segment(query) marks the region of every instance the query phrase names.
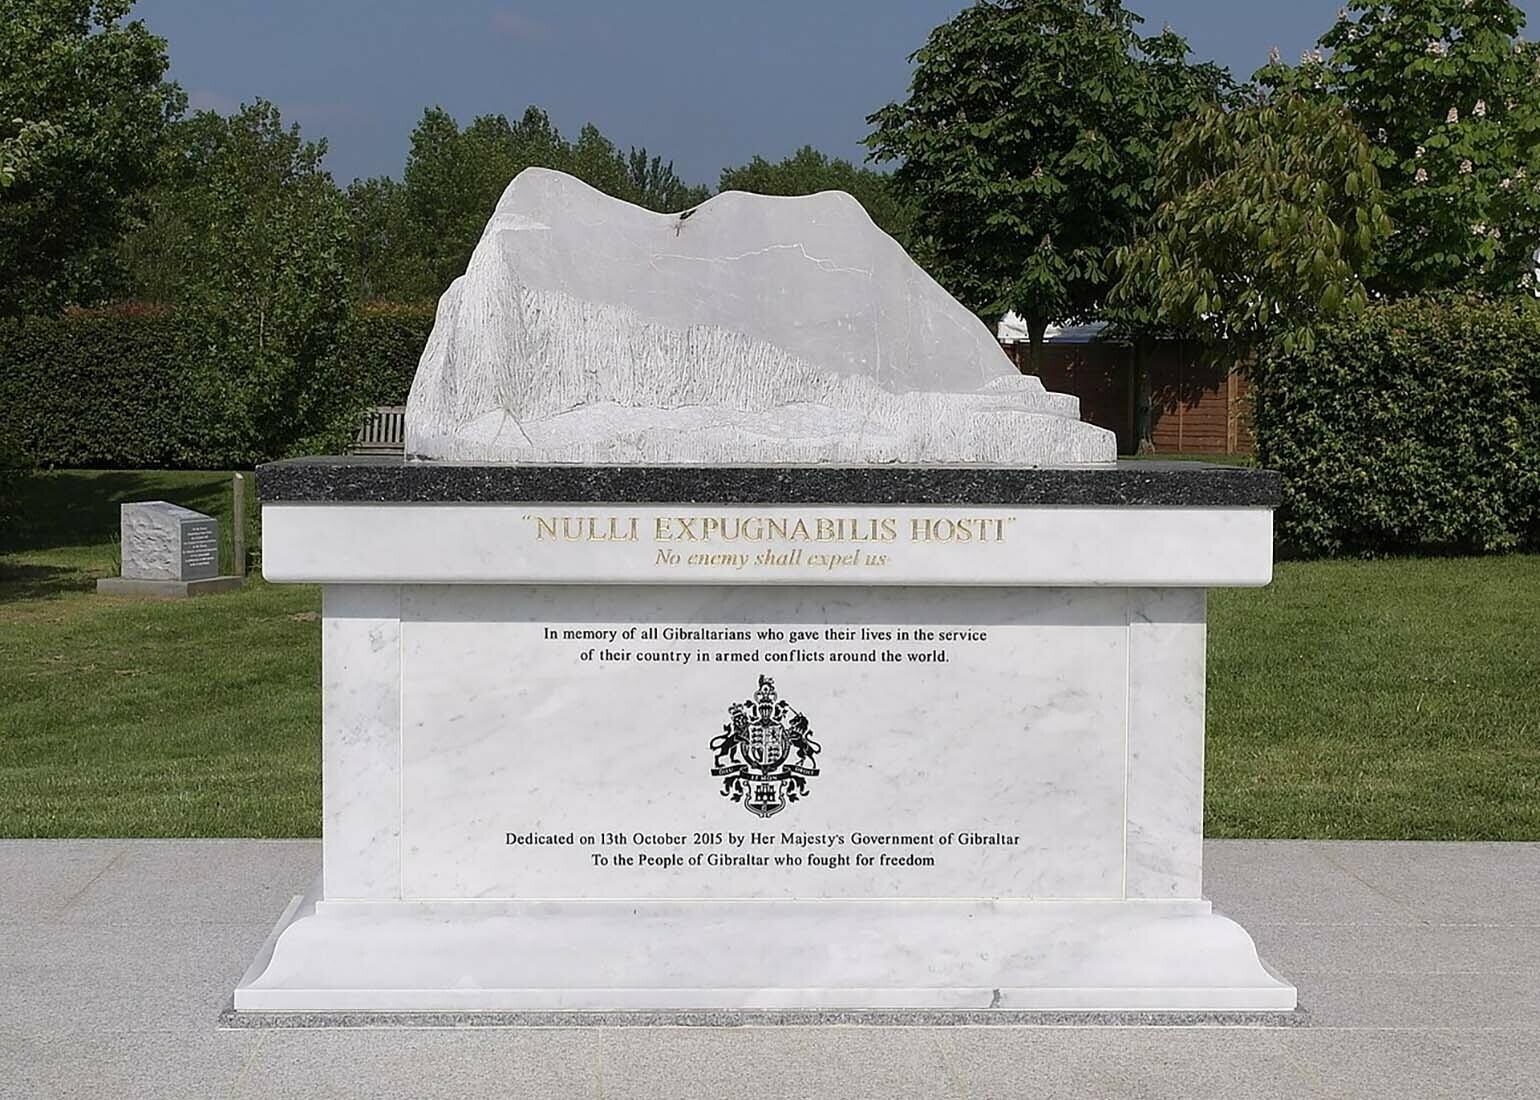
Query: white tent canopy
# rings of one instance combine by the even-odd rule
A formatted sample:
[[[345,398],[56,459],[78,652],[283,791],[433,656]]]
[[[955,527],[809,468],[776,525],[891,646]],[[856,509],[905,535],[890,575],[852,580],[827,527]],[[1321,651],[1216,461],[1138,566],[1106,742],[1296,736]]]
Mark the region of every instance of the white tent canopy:
[[[1107,327],[1105,321],[1078,325],[1049,325],[1045,333],[1046,342],[1063,344],[1088,343],[1096,340]],[[1013,312],[1006,314],[998,325],[997,336],[1002,344],[1029,343],[1030,335],[1026,321]]]

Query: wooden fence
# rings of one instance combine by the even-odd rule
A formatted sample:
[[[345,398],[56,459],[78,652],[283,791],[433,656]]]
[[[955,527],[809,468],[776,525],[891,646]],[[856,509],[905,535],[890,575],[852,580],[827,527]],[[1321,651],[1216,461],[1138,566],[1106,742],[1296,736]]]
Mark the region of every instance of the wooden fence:
[[[1151,439],[1156,453],[1217,454],[1249,454],[1252,450],[1246,378],[1237,371],[1205,362],[1196,343],[1185,341],[1163,341],[1149,352]],[[1132,347],[1124,343],[1094,341],[1082,343],[1051,343],[1045,346],[1041,377],[1046,389],[1080,397],[1082,419],[1117,433],[1120,453],[1134,453],[1138,446],[1138,408]],[[1024,342],[1003,345],[1019,369],[1025,369],[1030,351]]]

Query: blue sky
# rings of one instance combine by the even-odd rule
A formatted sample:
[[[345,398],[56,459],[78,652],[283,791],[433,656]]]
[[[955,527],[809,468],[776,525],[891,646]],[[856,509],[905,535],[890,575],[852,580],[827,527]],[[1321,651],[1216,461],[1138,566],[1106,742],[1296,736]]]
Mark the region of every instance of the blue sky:
[[[272,100],[311,137],[325,136],[331,145],[327,165],[341,184],[360,176],[401,173],[410,131],[427,105],[440,104],[463,122],[481,113],[519,114],[530,103],[542,105],[569,137],[590,120],[621,146],[642,145],[671,159],[687,182],[715,184],[722,166],[741,164],[756,153],[777,159],[804,143],[859,161],[867,114],[905,93],[909,56],[933,28],[967,4],[954,0],[383,0],[140,0],[134,13],[171,42],[172,76],[188,91],[193,105],[227,112],[258,95]],[[1328,27],[1343,0],[1128,0],[1154,33],[1165,21],[1188,37],[1198,58],[1217,60],[1244,77],[1259,67],[1274,44],[1293,60]],[[1540,0],[1521,0],[1534,37],[1540,37]]]

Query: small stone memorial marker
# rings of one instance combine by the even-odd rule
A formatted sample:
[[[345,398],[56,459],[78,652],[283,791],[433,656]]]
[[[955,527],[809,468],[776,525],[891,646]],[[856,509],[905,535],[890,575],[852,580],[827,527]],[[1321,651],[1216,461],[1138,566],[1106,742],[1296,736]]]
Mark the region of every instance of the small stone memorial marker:
[[[165,501],[151,501],[121,505],[122,577],[149,580],[195,580],[217,576],[218,521],[212,517]]]
[[[232,590],[240,586],[240,577],[220,576],[218,522],[214,517],[164,501],[123,503],[120,514],[122,564],[120,577],[100,579],[97,590],[104,594],[153,596],[172,598]]]

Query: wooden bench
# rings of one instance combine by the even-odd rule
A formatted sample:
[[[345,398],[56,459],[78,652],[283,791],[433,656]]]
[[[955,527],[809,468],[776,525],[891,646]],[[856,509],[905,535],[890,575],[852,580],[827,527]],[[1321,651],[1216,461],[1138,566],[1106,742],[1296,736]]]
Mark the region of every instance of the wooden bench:
[[[364,415],[351,453],[359,455],[385,455],[400,454],[404,452],[405,425],[405,406],[400,406],[372,407]]]

